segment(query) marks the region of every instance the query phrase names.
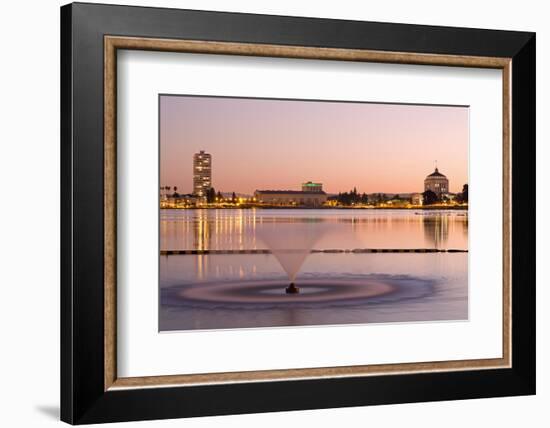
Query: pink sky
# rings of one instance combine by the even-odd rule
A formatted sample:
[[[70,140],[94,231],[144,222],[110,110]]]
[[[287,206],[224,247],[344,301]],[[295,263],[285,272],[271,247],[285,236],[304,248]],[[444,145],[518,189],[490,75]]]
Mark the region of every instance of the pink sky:
[[[450,180],[450,192],[459,192],[467,181],[469,128],[467,107],[281,100],[250,99],[162,95],[160,101],[160,186],[177,186],[180,193],[192,193],[192,155],[200,150],[204,150],[212,155],[212,180],[216,191],[252,194],[257,189],[283,189],[300,190],[301,183],[309,180],[323,183],[323,189],[329,193],[348,191],[355,186],[359,192],[407,193],[423,191],[423,181],[426,175],[433,172],[435,159],[440,171]]]

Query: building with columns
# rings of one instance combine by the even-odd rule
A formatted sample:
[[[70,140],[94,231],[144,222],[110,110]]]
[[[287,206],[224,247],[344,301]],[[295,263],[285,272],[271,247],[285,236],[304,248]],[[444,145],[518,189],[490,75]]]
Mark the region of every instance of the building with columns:
[[[288,190],[256,190],[254,196],[258,203],[265,205],[286,206],[319,207],[323,205],[327,201],[328,195],[323,191],[321,183],[314,183],[310,181],[302,184],[302,191]]]

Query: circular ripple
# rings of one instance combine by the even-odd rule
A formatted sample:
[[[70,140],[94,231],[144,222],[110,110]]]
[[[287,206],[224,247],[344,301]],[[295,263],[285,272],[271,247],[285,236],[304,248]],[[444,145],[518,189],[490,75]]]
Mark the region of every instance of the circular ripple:
[[[399,300],[424,297],[432,293],[432,288],[430,282],[407,278],[398,278],[386,276],[374,277],[365,276],[358,278],[333,278],[327,279],[307,278],[301,279],[295,283],[301,289],[299,294],[286,294],[285,289],[289,284],[282,280],[258,280],[238,281],[218,283],[214,282],[164,288],[161,291],[162,304],[172,306],[239,308],[255,307],[274,308],[295,307],[312,308],[320,306],[334,306],[383,303]]]

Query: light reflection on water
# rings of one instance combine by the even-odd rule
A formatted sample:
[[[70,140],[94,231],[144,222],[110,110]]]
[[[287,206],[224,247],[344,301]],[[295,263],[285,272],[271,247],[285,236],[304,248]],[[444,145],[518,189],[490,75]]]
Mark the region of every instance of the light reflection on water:
[[[350,249],[355,246],[373,248],[444,248],[467,249],[468,235],[468,219],[466,211],[368,210],[349,210],[337,209],[314,210],[256,209],[235,210],[195,209],[193,210],[161,210],[160,227],[162,250],[188,249],[203,250],[235,250],[263,248],[263,243],[257,238],[257,230],[269,224],[284,224],[316,221],[339,226],[337,233],[327,234],[318,243],[317,247]]]
[[[173,255],[160,257],[160,283],[161,289],[160,330],[210,329],[414,321],[465,320],[468,316],[468,253],[384,254],[317,253],[309,255],[298,273],[296,281],[299,287],[301,281],[315,287],[316,280],[340,282],[373,280],[385,282],[403,291],[408,291],[411,298],[376,301],[372,305],[366,300],[350,305],[340,306],[325,302],[304,307],[280,304],[273,306],[247,305],[245,309],[226,304],[222,301],[198,305],[184,299],[176,301],[167,298],[169,293],[186,296],[186,291],[202,287],[260,282],[281,283],[281,294],[288,282],[287,275],[272,254],[257,254]],[[262,249],[265,245],[256,233],[263,227],[282,227],[286,224],[298,225],[302,222],[318,222],[326,227],[326,232],[314,246],[319,249],[334,248],[344,249],[363,248],[445,248],[467,249],[468,223],[466,211],[422,212],[395,210],[281,210],[162,210],[160,227],[161,235],[161,249],[233,250]],[[276,287],[268,291],[276,297]]]

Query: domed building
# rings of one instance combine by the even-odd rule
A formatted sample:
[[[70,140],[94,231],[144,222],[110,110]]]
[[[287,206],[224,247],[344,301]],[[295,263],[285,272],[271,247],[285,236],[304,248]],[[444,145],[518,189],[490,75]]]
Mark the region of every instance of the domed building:
[[[430,174],[425,178],[424,183],[424,191],[431,190],[439,196],[442,194],[445,194],[449,192],[449,182],[446,176],[439,172],[438,168],[436,167],[434,172]]]

